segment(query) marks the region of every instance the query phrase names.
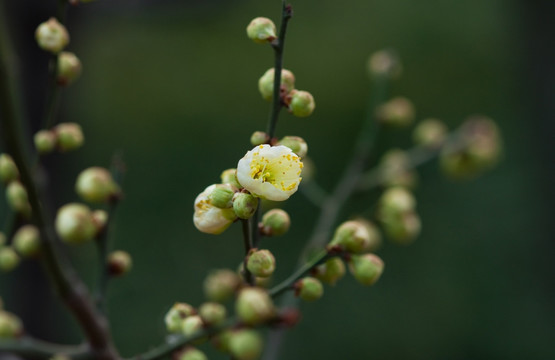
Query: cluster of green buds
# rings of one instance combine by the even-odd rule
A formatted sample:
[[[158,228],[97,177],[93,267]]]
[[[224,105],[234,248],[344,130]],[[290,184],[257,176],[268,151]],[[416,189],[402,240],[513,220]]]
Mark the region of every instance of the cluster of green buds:
[[[34,139],[35,148],[39,154],[44,155],[52,152],[56,150],[62,153],[73,151],[79,149],[84,143],[84,136],[80,125],[76,123],[61,123],[50,130],[40,130],[35,134]]]
[[[391,187],[384,191],[379,201],[378,217],[388,238],[399,243],[404,244],[410,243],[419,235],[421,228],[421,222],[416,210],[416,201],[414,197],[407,188],[399,187]]]
[[[5,195],[8,204],[13,211],[26,217],[30,217],[31,213],[31,206],[29,202],[27,190],[26,189],[19,179],[20,175],[19,171],[12,157],[8,154],[2,153],[0,156],[0,180],[5,186]]]

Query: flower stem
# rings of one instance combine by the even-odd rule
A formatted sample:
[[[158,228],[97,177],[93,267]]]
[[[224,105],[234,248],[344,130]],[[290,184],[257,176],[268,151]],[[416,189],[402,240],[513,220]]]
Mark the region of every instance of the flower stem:
[[[247,267],[248,256],[252,247],[252,240],[251,236],[252,236],[251,228],[250,224],[253,218],[247,220],[245,219],[241,220],[242,224],[243,235],[245,254],[243,265],[243,273],[245,281],[250,285],[254,285],[255,280],[253,276]]]

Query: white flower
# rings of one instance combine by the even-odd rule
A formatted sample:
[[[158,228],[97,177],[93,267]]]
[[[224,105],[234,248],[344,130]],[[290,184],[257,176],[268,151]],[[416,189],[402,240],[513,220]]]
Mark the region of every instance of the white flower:
[[[232,208],[228,209],[221,209],[212,205],[209,199],[209,196],[216,187],[216,185],[210,185],[201,193],[196,197],[194,205],[194,215],[193,219],[195,227],[202,232],[212,234],[220,234],[229,227],[229,225],[237,218]]]
[[[242,186],[254,195],[264,199],[275,201],[282,201],[288,199],[291,195],[297,191],[301,178],[301,173],[303,165],[299,157],[289,148],[285,146],[272,146],[266,144],[257,146],[246,154],[239,162],[237,166],[237,179]]]

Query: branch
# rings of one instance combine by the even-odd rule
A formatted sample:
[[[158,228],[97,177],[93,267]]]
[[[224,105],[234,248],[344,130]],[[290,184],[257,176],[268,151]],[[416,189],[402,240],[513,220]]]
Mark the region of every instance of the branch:
[[[243,271],[244,281],[250,285],[254,285],[255,281],[254,277],[251,273],[247,268],[248,256],[252,247],[252,234],[250,230],[250,225],[252,218],[247,220],[245,219],[241,220],[242,224],[243,236],[245,252],[245,255],[243,263]]]
[[[49,359],[57,354],[64,354],[76,360],[81,359],[90,359],[91,356],[86,345],[75,345],[75,346],[56,344],[39,340],[29,337],[24,337],[14,340],[0,340],[0,352],[7,352],[19,355],[26,358]]]

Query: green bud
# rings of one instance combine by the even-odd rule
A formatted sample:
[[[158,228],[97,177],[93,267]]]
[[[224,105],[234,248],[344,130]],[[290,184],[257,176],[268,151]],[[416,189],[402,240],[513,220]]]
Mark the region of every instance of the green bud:
[[[273,41],[276,37],[276,28],[274,24],[270,19],[263,17],[257,17],[250,22],[246,29],[248,37],[255,42],[261,44]]]
[[[271,275],[270,277],[264,277],[254,276],[254,282],[255,286],[263,288],[268,288],[272,281]],[[242,282],[245,284],[246,280],[244,276],[244,269],[245,269],[244,265],[244,261],[240,262],[237,269],[237,273],[239,276]]]
[[[304,277],[298,281],[295,285],[296,293],[302,300],[310,302],[320,299],[322,296],[324,291],[322,283],[317,279],[313,277]]]
[[[58,210],[55,222],[56,231],[59,237],[64,241],[71,244],[75,244],[87,242],[93,239],[97,233],[97,229],[93,220],[90,209],[86,205],[75,203],[71,203],[65,205]]]
[[[208,197],[211,204],[217,207],[222,209],[231,208],[233,204],[233,197],[235,193],[236,188],[228,184],[217,184]]]
[[[113,179],[111,174],[107,169],[99,167],[91,167],[84,170],[78,175],[75,187],[76,192],[83,200],[94,203],[108,202],[115,197],[117,197],[120,191],[119,187]]]
[[[422,121],[416,126],[413,132],[413,140],[415,144],[426,147],[432,148],[436,148],[442,145],[446,139],[447,133],[447,128],[445,124],[439,120],[430,118]]]
[[[98,233],[104,230],[108,221],[109,216],[107,212],[103,210],[96,210],[92,212],[91,216]]]
[[[401,186],[411,188],[415,186],[417,181],[417,174],[413,171],[409,170],[410,160],[405,151],[398,149],[391,149],[384,154],[380,162],[380,166],[382,173],[383,183],[386,187],[393,186]]]
[[[382,218],[412,211],[414,210],[416,205],[416,201],[413,195],[409,191],[404,188],[400,187],[394,187],[386,190],[382,195],[379,202],[380,210],[379,208],[380,217]]]
[[[113,252],[108,255],[107,264],[109,272],[112,276],[119,276],[123,275],[127,273],[131,270],[132,266],[132,259],[128,252],[123,251],[119,250]]]
[[[275,269],[276,262],[274,257],[269,250],[253,250],[249,256],[247,262],[247,268],[253,275],[257,277],[261,277],[265,278],[270,276],[274,273]]]
[[[255,131],[252,135],[251,134],[250,141],[253,146],[256,146],[267,143],[269,141],[269,137],[268,134],[262,131]]]
[[[223,330],[212,338],[212,345],[218,350],[225,353],[229,353],[229,342],[232,336],[233,332],[234,331],[228,330]]]
[[[289,109],[294,116],[301,117],[306,117],[312,114],[315,108],[315,102],[313,96],[307,91],[294,90],[289,93],[288,97],[290,97]]]
[[[398,57],[395,53],[389,50],[383,50],[375,52],[371,55],[368,61],[368,70],[371,76],[383,76],[393,78],[397,78],[401,75],[402,71],[402,66]]]
[[[31,213],[30,212],[31,208],[28,199],[28,195],[26,190],[24,186],[18,181],[11,181],[8,185],[6,189],[6,198],[8,203],[13,210],[19,213],[27,215]]]
[[[21,322],[19,318],[13,314],[5,311],[0,311],[0,339],[6,339],[15,338],[21,335],[23,331],[23,327]]]
[[[354,253],[360,253],[368,251],[377,243],[381,242],[379,233],[376,228],[369,223],[364,223],[361,221],[348,221],[343,223],[338,227],[330,244],[331,245],[337,245],[349,252]]]
[[[19,177],[19,172],[15,163],[10,155],[3,153],[0,156],[0,180],[5,183],[8,183],[18,179]]]
[[[377,115],[378,120],[384,124],[396,127],[407,127],[414,121],[415,113],[414,107],[411,101],[403,97],[397,97],[390,100],[384,104],[378,107],[376,117]]]
[[[262,218],[262,231],[264,235],[269,236],[279,236],[285,234],[289,229],[291,222],[288,213],[281,209],[272,209],[264,214]]]
[[[227,313],[225,307],[219,303],[212,302],[208,302],[203,304],[199,308],[199,314],[202,319],[206,324],[211,325],[218,325],[222,324],[226,317]]]
[[[256,325],[261,324],[269,320],[275,316],[275,309],[272,301],[266,290],[255,287],[245,287],[240,291],[236,301],[235,308],[237,314],[240,319],[247,324],[252,325]]]
[[[16,252],[10,247],[2,247],[0,250],[0,270],[6,272],[13,270],[20,263],[20,259]]]
[[[344,276],[346,271],[345,266],[342,260],[337,257],[333,257],[335,258],[328,259],[325,263],[318,266],[314,269],[313,274],[315,277],[324,282],[331,285],[335,285],[336,282]]]
[[[57,68],[57,83],[61,86],[67,86],[77,80],[81,74],[82,68],[81,62],[73,53],[69,52],[62,52],[58,55]]]
[[[241,281],[238,275],[234,271],[227,269],[223,269],[219,270],[215,270],[210,273],[204,281],[203,285],[205,297],[211,301],[222,302],[232,297],[240,286]]]
[[[1,248],[5,245],[7,241],[6,237],[4,233],[0,232],[0,248]],[[1,305],[0,307],[1,310]],[[1,304],[1,300],[0,303]]]
[[[307,144],[303,138],[296,136],[286,136],[280,140],[276,145],[281,145],[285,146],[289,148],[296,154],[303,159],[306,155],[308,150]]]
[[[238,181],[236,177],[236,170],[235,168],[231,168],[223,171],[220,176],[223,184],[229,184],[233,186],[238,189],[241,189],[242,187]]]
[[[38,153],[41,154],[45,154],[49,153],[53,151],[56,145],[57,140],[56,135],[54,132],[47,130],[39,130],[34,136],[34,143]]]
[[[421,222],[418,214],[413,211],[402,213],[382,219],[384,230],[388,237],[389,238],[394,241],[401,244],[410,244],[420,234],[421,228]]]
[[[268,101],[271,101],[273,97],[273,93],[275,73],[275,68],[270,68],[272,69],[267,70],[264,74],[259,80],[258,84],[259,90],[263,98]],[[282,69],[281,76],[281,89],[287,94],[291,92],[294,88],[295,82],[295,77],[292,72],[286,69]],[[255,146],[259,144],[252,144]]]
[[[65,152],[75,150],[79,148],[83,145],[84,141],[84,137],[80,125],[73,123],[62,123],[53,128],[57,136],[57,144],[58,148],[61,152]]]
[[[202,330],[204,325],[201,317],[197,315],[193,315],[185,318],[182,323],[181,330],[182,334],[187,337],[191,337],[197,335]]]
[[[247,329],[241,329],[232,333],[229,342],[229,349],[234,358],[238,360],[255,360],[261,355],[263,348],[263,341],[261,336],[256,331]]]
[[[179,354],[176,358],[178,360],[208,360],[207,356],[201,351],[193,347],[187,347],[181,352]]]
[[[349,268],[351,272],[357,281],[364,285],[372,285],[378,280],[382,273],[384,268],[384,264],[382,260],[377,255],[373,254],[366,254],[362,255],[356,255],[352,256],[349,262]]]
[[[20,255],[24,257],[31,257],[37,254],[40,250],[41,245],[40,238],[39,230],[33,225],[25,225],[18,229],[13,238],[13,246]]]
[[[258,199],[252,195],[247,193],[241,193],[239,192],[234,195],[233,200],[233,208],[238,218],[244,219],[248,219],[253,216],[256,211],[258,207]]]
[[[38,44],[40,48],[51,53],[55,54],[59,52],[68,45],[69,41],[69,35],[65,27],[54,18],[52,17],[47,21],[40,24],[37,28],[35,33],[35,37]]]
[[[175,303],[165,315],[165,323],[167,331],[171,333],[180,333],[182,329],[183,320],[188,317],[196,314],[196,310],[190,305],[186,303]]]

